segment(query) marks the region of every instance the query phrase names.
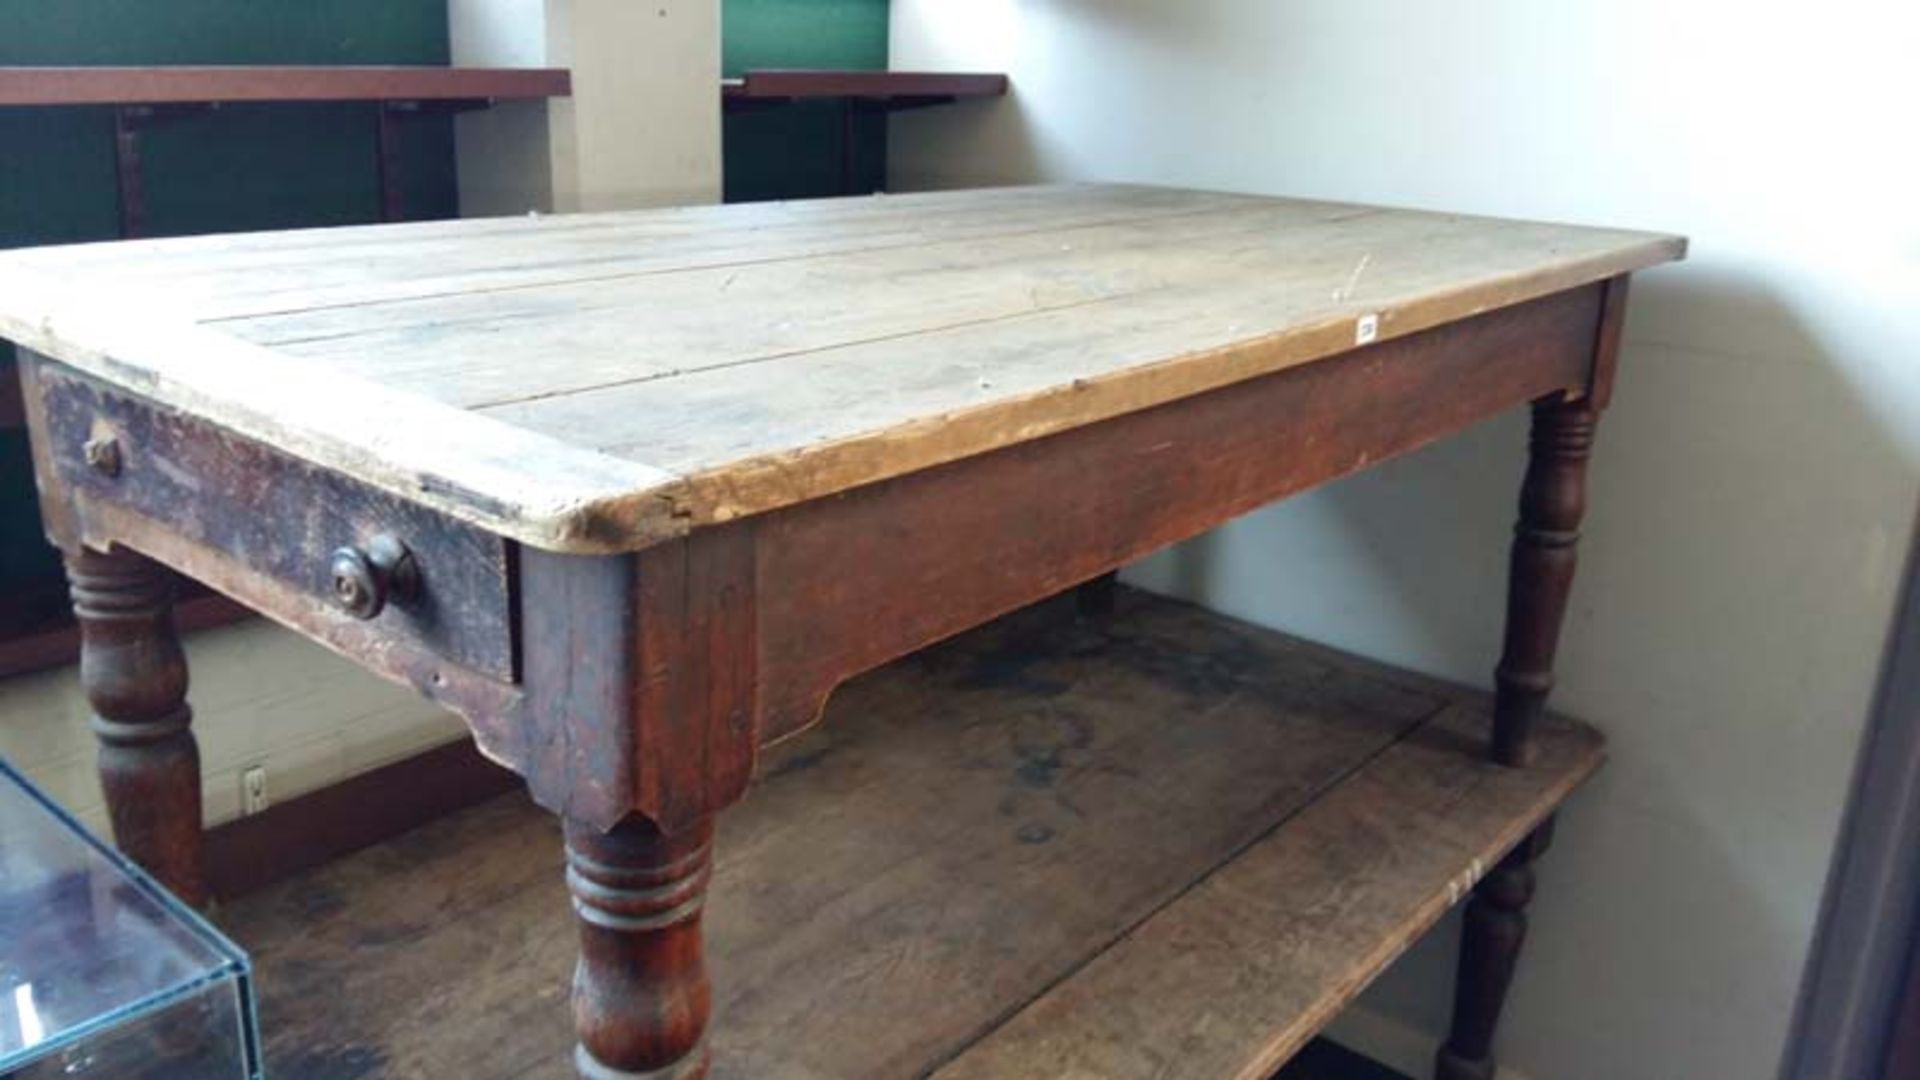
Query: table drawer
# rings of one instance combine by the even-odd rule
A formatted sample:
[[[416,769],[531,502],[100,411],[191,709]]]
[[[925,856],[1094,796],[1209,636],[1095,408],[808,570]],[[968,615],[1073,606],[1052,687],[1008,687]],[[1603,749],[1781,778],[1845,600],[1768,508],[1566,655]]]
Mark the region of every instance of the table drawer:
[[[113,387],[43,358],[30,357],[29,408],[43,416],[42,470],[84,519],[101,516],[97,506],[127,511],[160,527],[169,543],[184,541],[211,554],[181,568],[200,576],[208,565],[234,569],[235,581],[207,580],[252,606],[308,631],[328,629],[314,623],[363,623],[392,645],[419,647],[464,667],[505,681],[515,678],[512,599],[513,557],[509,541]],[[278,588],[247,590],[242,574],[268,577]],[[108,539],[143,545],[109,530]],[[396,569],[387,556],[405,553]]]

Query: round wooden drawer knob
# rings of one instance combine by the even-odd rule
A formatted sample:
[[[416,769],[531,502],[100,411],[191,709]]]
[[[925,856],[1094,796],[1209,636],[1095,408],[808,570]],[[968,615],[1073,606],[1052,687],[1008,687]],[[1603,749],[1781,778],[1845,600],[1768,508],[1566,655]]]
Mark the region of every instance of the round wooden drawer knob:
[[[392,599],[403,601],[413,596],[418,584],[417,569],[411,553],[400,540],[382,533],[361,546],[343,547],[334,552],[331,561],[332,599],[341,610],[357,619],[370,620],[378,616]]]

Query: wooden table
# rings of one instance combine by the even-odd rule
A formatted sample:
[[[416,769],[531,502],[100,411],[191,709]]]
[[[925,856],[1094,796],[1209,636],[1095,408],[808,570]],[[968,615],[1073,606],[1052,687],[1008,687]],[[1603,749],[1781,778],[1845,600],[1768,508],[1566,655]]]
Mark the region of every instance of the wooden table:
[[[1111,186],[1069,186],[783,204],[371,227],[34,250],[0,256],[0,334],[23,346],[26,406],[49,533],[67,555],[107,793],[119,843],[187,897],[201,900],[198,768],[164,566],[195,577],[459,713],[487,754],[523,775],[534,800],[563,818],[580,953],[574,991],[578,1068],[586,1077],[704,1075],[709,994],[700,925],[715,817],[745,793],[762,747],[807,730],[840,682],[1252,509],[1531,401],[1534,420],[1488,752],[1498,764],[1527,771],[1571,576],[1593,425],[1610,389],[1629,272],[1681,256],[1678,238],[1277,199]],[[1568,779],[1488,833],[1506,853],[1492,869],[1464,855],[1442,901],[1475,879],[1453,1036],[1440,1064],[1445,1078],[1490,1076],[1492,1032],[1516,951],[1542,827]],[[1377,971],[1409,934],[1398,924],[1352,947]],[[1046,1037],[1052,1074],[1075,1075]]]

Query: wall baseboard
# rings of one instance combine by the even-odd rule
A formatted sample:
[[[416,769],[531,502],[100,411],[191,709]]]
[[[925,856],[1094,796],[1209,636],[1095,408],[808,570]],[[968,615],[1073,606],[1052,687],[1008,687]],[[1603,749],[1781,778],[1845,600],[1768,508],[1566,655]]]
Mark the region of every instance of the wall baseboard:
[[[387,839],[517,787],[520,778],[483,757],[470,740],[461,739],[210,829],[206,839],[208,875],[214,896],[225,899],[242,895]]]

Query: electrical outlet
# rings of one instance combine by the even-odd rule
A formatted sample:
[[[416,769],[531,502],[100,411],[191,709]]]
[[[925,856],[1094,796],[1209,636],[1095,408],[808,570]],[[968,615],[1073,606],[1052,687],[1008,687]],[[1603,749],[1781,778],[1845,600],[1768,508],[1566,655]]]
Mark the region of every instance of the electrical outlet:
[[[243,816],[255,814],[267,808],[270,804],[267,781],[267,773],[264,766],[256,765],[243,770],[241,777],[241,812]]]

